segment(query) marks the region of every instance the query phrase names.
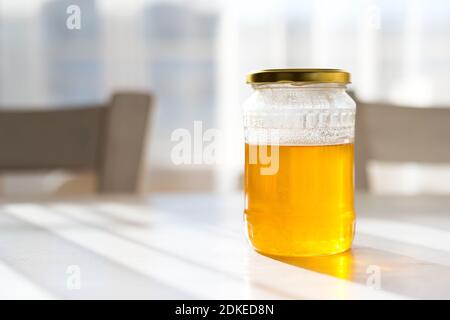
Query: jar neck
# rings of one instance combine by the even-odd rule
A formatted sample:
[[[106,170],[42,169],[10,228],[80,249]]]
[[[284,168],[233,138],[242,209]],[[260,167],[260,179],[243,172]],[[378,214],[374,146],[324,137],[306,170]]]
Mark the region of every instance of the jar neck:
[[[252,84],[253,90],[278,89],[306,89],[331,90],[329,89],[346,90],[348,85],[340,83],[316,83],[296,82],[293,83],[270,83],[256,84]]]

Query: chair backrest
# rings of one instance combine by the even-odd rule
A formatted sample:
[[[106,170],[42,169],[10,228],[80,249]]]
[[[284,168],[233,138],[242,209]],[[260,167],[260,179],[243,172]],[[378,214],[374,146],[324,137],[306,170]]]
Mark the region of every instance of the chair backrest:
[[[148,94],[138,93],[119,93],[114,95],[108,104],[102,105],[64,108],[65,109],[22,111],[4,110],[0,111],[0,171],[22,170],[63,169],[75,170],[82,169],[93,169],[98,175],[98,192],[121,192],[128,193],[137,191],[139,183],[139,176],[143,158],[147,126],[151,105],[151,98]]]
[[[356,188],[368,190],[367,164],[371,160],[402,162],[435,163],[450,163],[450,108],[416,108],[374,103],[370,104],[357,102],[355,147],[356,165]]]

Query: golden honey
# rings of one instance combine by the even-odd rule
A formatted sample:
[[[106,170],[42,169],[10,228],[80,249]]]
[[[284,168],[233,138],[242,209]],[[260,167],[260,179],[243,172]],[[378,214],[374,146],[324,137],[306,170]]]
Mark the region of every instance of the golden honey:
[[[354,207],[353,165],[354,147],[352,143],[347,144],[308,146],[289,146],[245,145],[245,218],[248,237],[256,251],[266,254],[282,256],[301,256],[324,255],[342,252],[350,248],[353,239],[355,218]],[[273,154],[269,164],[267,158],[262,161],[260,155]],[[270,165],[277,170],[266,170]],[[275,167],[273,161],[278,161]]]

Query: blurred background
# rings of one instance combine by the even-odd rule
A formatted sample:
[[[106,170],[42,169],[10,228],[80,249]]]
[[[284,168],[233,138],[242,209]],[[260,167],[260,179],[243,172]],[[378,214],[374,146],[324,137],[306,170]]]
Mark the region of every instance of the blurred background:
[[[351,72],[353,83],[350,88],[358,100],[365,103],[382,103],[393,107],[397,105],[413,108],[450,108],[450,2],[442,0],[338,0],[253,0],[237,1],[203,0],[180,1],[174,0],[0,0],[0,110],[33,110],[68,108],[106,103],[116,91],[131,90],[152,94],[154,107],[147,131],[142,191],[186,191],[227,192],[239,189],[243,168],[242,102],[250,95],[251,88],[245,84],[245,74],[254,69],[291,67],[340,68]],[[450,193],[450,166],[444,163],[418,163],[413,160],[405,162],[373,161],[367,164],[371,191],[381,193]],[[30,194],[79,189],[84,192],[95,190],[90,172],[80,174],[58,170],[39,172],[7,172],[1,171],[0,194]],[[219,163],[175,164],[172,160],[173,132],[183,128],[194,135],[195,121],[201,121],[202,133],[210,129],[219,129],[221,156]],[[81,14],[81,28],[76,31],[66,28],[67,8],[77,4]],[[415,129],[399,126],[398,132]]]

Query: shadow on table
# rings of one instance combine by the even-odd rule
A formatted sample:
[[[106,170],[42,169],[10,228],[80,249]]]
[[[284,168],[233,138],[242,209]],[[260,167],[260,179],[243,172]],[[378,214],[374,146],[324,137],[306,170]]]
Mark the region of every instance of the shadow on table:
[[[351,250],[340,254],[327,256],[298,258],[266,256],[268,257],[293,266],[328,275],[360,284],[370,286],[408,297],[423,299],[441,299],[449,297],[450,279],[450,266],[446,263],[439,262],[407,255],[400,254],[362,246],[356,246]],[[437,252],[442,257],[448,256],[448,252]],[[374,283],[374,276],[378,278]]]
[[[330,275],[338,278],[345,279],[352,279],[354,273],[353,271],[353,267],[354,254],[352,250],[350,250],[343,253],[332,255],[327,256],[309,257],[285,257],[265,255],[268,257],[297,267],[321,273]]]

